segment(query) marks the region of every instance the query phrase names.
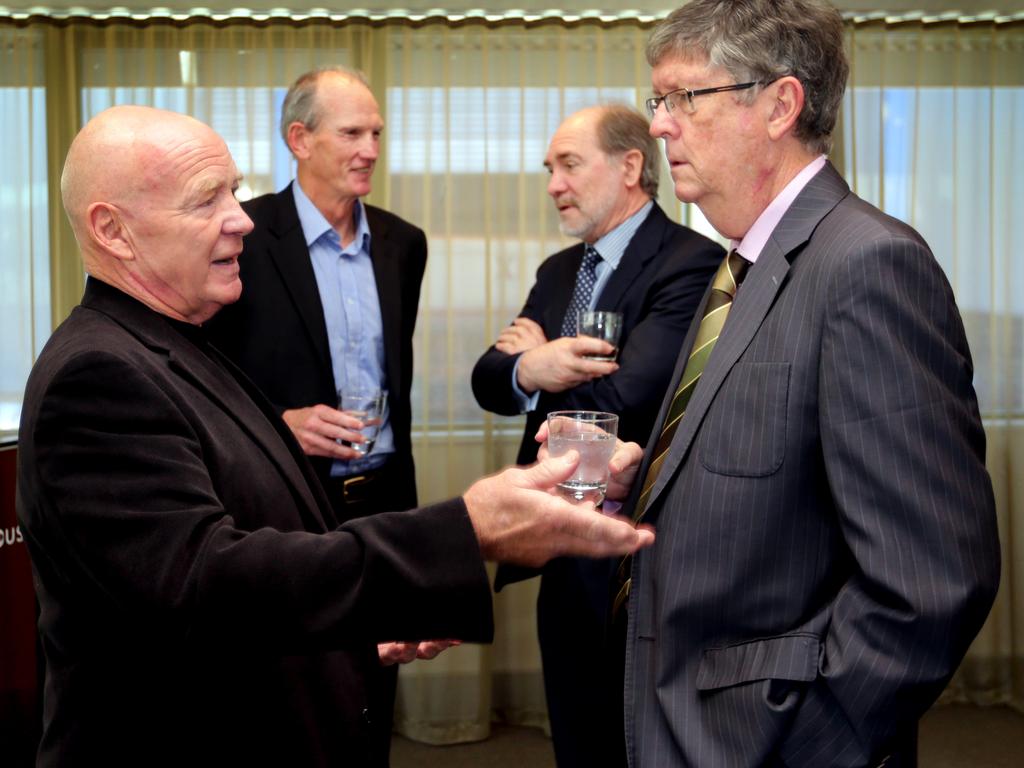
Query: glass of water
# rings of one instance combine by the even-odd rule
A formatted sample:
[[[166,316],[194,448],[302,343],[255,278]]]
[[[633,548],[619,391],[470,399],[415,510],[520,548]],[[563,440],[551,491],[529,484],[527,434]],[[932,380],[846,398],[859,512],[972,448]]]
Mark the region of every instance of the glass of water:
[[[588,336],[598,338],[610,344],[613,348],[611,355],[587,355],[589,359],[605,361],[613,361],[617,358],[619,342],[621,336],[623,316],[621,312],[580,310],[577,320],[577,336]]]
[[[609,462],[615,450],[617,438],[618,416],[607,412],[591,411],[555,411],[547,415],[549,455],[557,457],[576,449],[581,459],[572,477],[559,485],[560,492],[571,501],[590,501],[599,505],[604,499],[609,478]]]
[[[366,442],[354,442],[342,440],[337,441],[342,445],[351,448],[361,455],[366,455],[371,451],[376,439],[383,417],[383,410],[385,399],[385,393],[380,390],[370,390],[353,389],[339,392],[339,409],[359,419],[364,425],[361,434],[366,438]]]

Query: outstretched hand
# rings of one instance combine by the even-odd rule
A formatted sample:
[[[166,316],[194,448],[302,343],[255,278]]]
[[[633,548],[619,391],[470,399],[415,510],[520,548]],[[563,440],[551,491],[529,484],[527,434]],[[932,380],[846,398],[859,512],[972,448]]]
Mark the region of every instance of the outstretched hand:
[[[557,484],[569,478],[578,464],[579,456],[574,450],[563,456],[545,459],[528,468],[511,468],[476,482],[465,492],[464,499],[485,559],[536,567],[557,556],[567,555],[599,558],[629,554],[654,543],[654,532],[647,526],[636,527],[626,518],[616,515],[600,514],[590,502],[572,504],[552,491]]]

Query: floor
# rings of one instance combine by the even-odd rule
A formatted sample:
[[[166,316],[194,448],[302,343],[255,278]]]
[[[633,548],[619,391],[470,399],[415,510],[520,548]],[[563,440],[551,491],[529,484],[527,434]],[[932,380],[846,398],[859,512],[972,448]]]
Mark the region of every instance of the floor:
[[[1005,707],[981,708],[954,705],[935,708],[926,715],[921,724],[919,747],[919,768],[1020,768],[1024,763],[1024,715]],[[551,768],[555,768],[550,740],[538,729],[495,725],[490,739],[478,743],[444,747],[422,745],[399,736],[393,742],[391,768]]]

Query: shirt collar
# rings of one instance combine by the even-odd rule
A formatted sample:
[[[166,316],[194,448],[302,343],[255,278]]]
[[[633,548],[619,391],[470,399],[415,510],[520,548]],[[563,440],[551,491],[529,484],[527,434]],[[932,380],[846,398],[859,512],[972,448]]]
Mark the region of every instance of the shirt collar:
[[[292,185],[292,190],[297,212],[307,248],[326,236],[340,248],[339,239],[334,229],[321,212],[303,191],[297,178]],[[365,245],[368,249],[370,238],[370,232],[361,200],[357,199],[353,207],[353,214],[356,228],[355,237],[348,250],[356,250]]]
[[[775,229],[798,195],[809,182],[825,165],[826,157],[822,155],[813,160],[799,172],[773,200],[755,221],[742,240],[732,240],[731,247],[736,250],[748,261],[755,262]]]
[[[649,200],[646,204],[616,227],[597,240],[592,245],[599,254],[602,260],[610,265],[615,270],[621,261],[625,251],[637,230],[649,214],[653,206],[653,201]]]

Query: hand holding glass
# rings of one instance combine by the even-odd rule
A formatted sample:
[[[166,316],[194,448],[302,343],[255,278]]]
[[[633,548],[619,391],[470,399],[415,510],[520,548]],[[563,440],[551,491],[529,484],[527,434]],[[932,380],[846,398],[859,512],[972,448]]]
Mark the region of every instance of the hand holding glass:
[[[379,390],[350,390],[343,392],[339,392],[339,409],[359,419],[364,424],[364,428],[359,432],[366,438],[366,442],[354,442],[342,440],[337,441],[342,445],[351,448],[361,455],[366,455],[371,451],[378,433],[382,419],[385,394]]]
[[[623,316],[621,312],[581,310],[578,315],[577,324],[577,336],[588,336],[597,338],[607,342],[614,348],[610,355],[587,355],[589,359],[604,361],[614,361],[617,357],[619,341],[621,334]]]
[[[548,451],[550,456],[560,456],[573,449],[579,453],[580,461],[572,477],[559,485],[560,492],[571,501],[591,501],[596,505],[604,500],[609,478],[609,463],[615,451],[617,436],[618,416],[610,413],[594,411],[554,411],[547,416],[548,432]]]

